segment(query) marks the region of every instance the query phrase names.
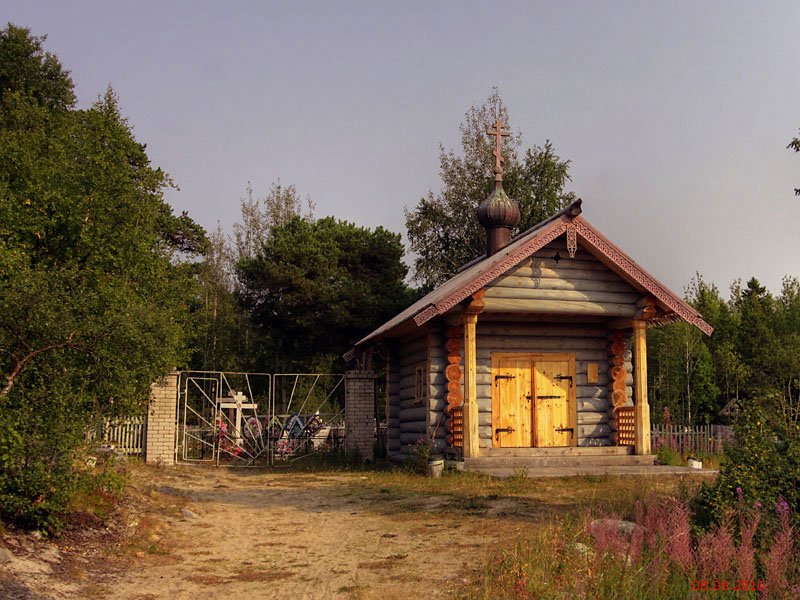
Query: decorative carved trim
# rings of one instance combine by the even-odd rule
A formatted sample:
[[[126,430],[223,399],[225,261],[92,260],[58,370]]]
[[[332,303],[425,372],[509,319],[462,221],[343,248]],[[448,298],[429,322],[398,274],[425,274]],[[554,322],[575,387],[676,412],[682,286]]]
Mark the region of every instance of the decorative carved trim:
[[[659,300],[687,322],[697,327],[709,336],[713,333],[713,329],[696,311],[647,273],[610,241],[592,227],[580,217],[575,217],[574,222],[577,233],[587,244],[607,257],[629,277],[638,283]]]
[[[429,305],[428,307],[414,316],[414,320],[417,326],[420,326],[431,319],[440,314],[435,305]]]
[[[449,446],[459,448],[463,447],[463,397],[461,380],[462,372],[460,366],[463,341],[463,328],[455,326],[448,329],[448,340],[446,344],[448,365],[445,371],[448,392],[446,396],[447,404],[444,412],[448,418],[445,424],[445,429],[447,433],[446,442]]]
[[[563,217],[546,226],[543,230],[509,254],[491,269],[481,274],[475,279],[471,281],[442,301],[423,310],[414,317],[415,323],[419,326],[436,316],[443,314],[503,274],[511,268],[557,238],[565,232],[568,218]]]
[[[465,309],[466,314],[477,315],[483,312],[485,308],[484,296],[485,294],[485,290],[486,289],[482,288],[470,296],[472,299]]]
[[[566,229],[567,247],[568,253],[570,258],[574,260],[577,250],[577,234],[576,229],[574,224],[571,220],[567,225]]]

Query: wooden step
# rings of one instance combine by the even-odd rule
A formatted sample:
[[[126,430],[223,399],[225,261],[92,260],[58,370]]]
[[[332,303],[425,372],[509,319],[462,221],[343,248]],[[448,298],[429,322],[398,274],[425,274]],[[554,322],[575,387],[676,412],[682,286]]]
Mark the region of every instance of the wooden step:
[[[563,477],[593,475],[605,475],[618,476],[622,475],[645,476],[679,475],[716,477],[718,470],[700,470],[683,467],[657,466],[651,465],[629,466],[614,466],[584,465],[579,467],[543,467],[526,469],[525,474],[530,479],[553,477]],[[519,476],[521,468],[494,468],[480,467],[468,469],[471,471],[494,477],[505,478]]]
[[[480,457],[550,457],[573,456],[593,457],[598,456],[621,456],[632,455],[635,448],[626,446],[597,446],[593,447],[562,447],[540,448],[485,448],[480,450]]]
[[[465,468],[469,470],[476,468],[521,468],[554,467],[608,466],[650,466],[654,464],[656,458],[651,455],[616,455],[575,456],[566,455],[556,456],[508,456],[496,455],[465,459]]]

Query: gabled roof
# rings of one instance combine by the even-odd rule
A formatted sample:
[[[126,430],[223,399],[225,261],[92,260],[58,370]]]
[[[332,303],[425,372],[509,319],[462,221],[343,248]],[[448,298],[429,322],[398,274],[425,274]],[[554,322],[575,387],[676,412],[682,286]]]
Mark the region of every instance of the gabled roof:
[[[372,341],[376,341],[389,335],[411,320],[417,327],[446,313],[513,267],[565,233],[576,235],[577,241],[607,267],[635,287],[654,296],[660,303],[674,313],[659,323],[682,320],[694,325],[710,336],[714,329],[703,320],[698,312],[642,268],[618,247],[593,227],[580,214],[580,200],[518,236],[506,247],[489,257],[483,257],[465,265],[460,272],[356,343],[355,348],[344,356],[348,360],[352,358],[356,349]]]

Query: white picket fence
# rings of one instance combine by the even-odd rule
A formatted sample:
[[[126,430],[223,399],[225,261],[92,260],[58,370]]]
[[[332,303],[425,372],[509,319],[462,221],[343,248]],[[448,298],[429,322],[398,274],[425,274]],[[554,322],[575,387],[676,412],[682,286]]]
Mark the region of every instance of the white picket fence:
[[[146,421],[144,417],[129,417],[122,420],[116,420],[106,419],[98,429],[87,436],[90,440],[98,440],[107,445],[112,445],[119,451],[127,455],[144,455]]]

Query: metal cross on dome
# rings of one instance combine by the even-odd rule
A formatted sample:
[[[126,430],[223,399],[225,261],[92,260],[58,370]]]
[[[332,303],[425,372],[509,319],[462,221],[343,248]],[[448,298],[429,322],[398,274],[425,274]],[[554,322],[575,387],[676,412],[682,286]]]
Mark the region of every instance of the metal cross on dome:
[[[506,125],[502,120],[498,118],[487,132],[491,136],[495,136],[495,147],[492,153],[495,157],[495,163],[494,170],[496,182],[502,182],[503,171],[503,167],[505,160],[502,155],[502,137],[510,137],[511,133],[508,129],[505,129]]]

